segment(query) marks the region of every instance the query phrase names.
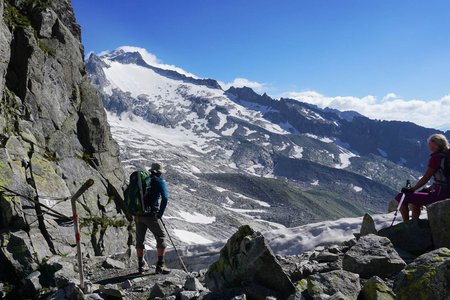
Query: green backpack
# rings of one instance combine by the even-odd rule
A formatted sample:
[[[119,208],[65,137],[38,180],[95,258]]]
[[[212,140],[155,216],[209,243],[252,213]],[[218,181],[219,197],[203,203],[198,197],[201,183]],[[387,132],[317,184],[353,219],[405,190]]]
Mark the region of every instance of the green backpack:
[[[125,191],[124,190],[125,202],[131,215],[143,215],[149,211],[146,211],[146,207],[144,200],[148,190],[150,183],[150,173],[146,171],[134,171],[130,176],[129,184]],[[150,206],[148,209],[147,210],[150,210]]]

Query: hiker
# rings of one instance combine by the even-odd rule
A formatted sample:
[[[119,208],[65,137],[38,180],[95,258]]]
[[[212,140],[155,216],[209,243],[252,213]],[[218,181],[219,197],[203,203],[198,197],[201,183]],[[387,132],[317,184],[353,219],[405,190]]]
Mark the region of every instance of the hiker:
[[[149,229],[153,234],[157,243],[156,247],[157,251],[158,259],[156,266],[156,274],[167,274],[171,272],[165,265],[164,258],[166,246],[166,235],[160,219],[162,218],[168,201],[168,194],[165,182],[161,176],[164,172],[163,166],[158,163],[152,163],[150,171],[150,183],[145,198],[145,205],[150,208],[145,211],[150,211],[140,216],[135,216],[136,228],[136,248],[138,260],[138,272],[142,275],[146,266],[144,259],[144,242],[147,229]]]
[[[427,140],[429,148],[431,152],[430,158],[428,163],[428,167],[421,179],[412,187],[407,187],[402,189],[401,193],[397,195],[395,199],[399,202],[404,192],[405,198],[400,210],[404,222],[409,220],[409,205],[411,205],[412,215],[412,219],[418,219],[421,211],[421,207],[425,206],[444,199],[450,198],[450,181],[445,175],[441,163],[445,156],[444,155],[450,148],[449,143],[445,136],[441,134],[433,134]],[[434,176],[434,182],[430,187],[417,191],[425,185]]]

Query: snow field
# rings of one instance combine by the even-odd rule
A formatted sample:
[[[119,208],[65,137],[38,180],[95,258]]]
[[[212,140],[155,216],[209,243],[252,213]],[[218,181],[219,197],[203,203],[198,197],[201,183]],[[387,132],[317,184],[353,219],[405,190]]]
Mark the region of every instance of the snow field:
[[[212,241],[204,237],[199,234],[189,231],[178,229],[174,229],[174,234],[182,241],[188,244],[207,244],[212,242]]]
[[[168,216],[164,218],[171,219],[176,219],[185,221],[189,223],[198,224],[211,224],[215,222],[216,221],[216,217],[214,216],[210,217],[199,213],[197,212],[191,213],[183,211],[179,211],[178,213],[180,217]]]

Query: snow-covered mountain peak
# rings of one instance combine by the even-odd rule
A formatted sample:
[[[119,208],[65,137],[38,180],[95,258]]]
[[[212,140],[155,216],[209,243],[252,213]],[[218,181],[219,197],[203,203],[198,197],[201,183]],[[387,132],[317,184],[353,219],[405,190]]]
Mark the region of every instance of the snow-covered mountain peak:
[[[148,69],[164,77],[183,82],[198,85],[203,85],[215,89],[222,89],[218,82],[214,80],[205,78],[201,78],[178,67],[160,63],[156,56],[139,47],[123,46],[112,51],[102,52],[99,55],[91,54],[86,63],[90,75],[95,74],[94,76],[99,76],[99,72],[90,72],[99,60],[108,67],[112,67],[114,62],[116,62],[122,65],[133,65]]]
[[[131,54],[134,53],[138,53],[142,59],[147,64],[151,66],[159,68],[165,70],[170,70],[194,79],[202,79],[197,76],[189,72],[188,72],[181,68],[176,66],[162,63],[160,59],[155,55],[149,52],[145,49],[140,47],[130,46],[121,46],[116,49],[112,51],[105,51],[100,53],[99,55],[101,58],[110,57],[115,57],[122,54],[127,53]]]
[[[393,163],[401,158],[406,166],[411,156],[403,150],[399,155],[387,139],[374,139],[387,123],[382,124],[363,117],[341,116],[338,111],[330,111],[292,99],[274,99],[266,94],[260,95],[247,87],[238,88],[232,87],[224,91],[215,80],[190,77],[176,70],[161,66],[155,57],[148,57],[142,49],[123,47],[98,56],[91,55],[86,64],[91,81],[96,85],[102,97],[114,137],[120,145],[122,162],[129,171],[148,166],[151,161],[157,160],[168,166],[167,180],[177,200],[168,211],[168,215],[177,223],[178,236],[183,242],[186,232],[180,233],[185,224],[181,220],[187,214],[209,216],[211,224],[189,225],[189,230],[210,241],[217,241],[216,230],[223,230],[220,239],[232,232],[243,222],[262,229],[296,226],[310,222],[346,216],[358,216],[367,211],[384,211],[386,203],[395,193],[398,183],[409,177],[410,170]]]

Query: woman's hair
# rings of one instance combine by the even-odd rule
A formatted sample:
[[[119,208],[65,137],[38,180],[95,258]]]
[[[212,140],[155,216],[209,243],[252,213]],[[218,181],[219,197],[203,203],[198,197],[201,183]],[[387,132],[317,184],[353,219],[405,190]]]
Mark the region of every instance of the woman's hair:
[[[439,151],[443,152],[449,150],[450,148],[449,142],[448,141],[446,137],[442,134],[433,134],[428,138],[428,142],[432,142],[436,144],[439,148]]]

